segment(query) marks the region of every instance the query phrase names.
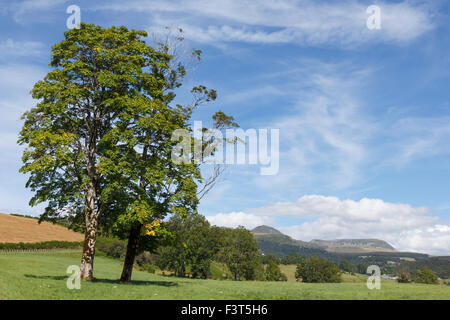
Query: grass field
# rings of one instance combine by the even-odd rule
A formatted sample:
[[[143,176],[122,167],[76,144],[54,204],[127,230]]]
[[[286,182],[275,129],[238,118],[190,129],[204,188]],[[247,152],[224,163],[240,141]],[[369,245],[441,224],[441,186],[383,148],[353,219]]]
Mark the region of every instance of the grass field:
[[[306,299],[450,299],[450,287],[441,285],[399,284],[393,281],[382,281],[381,290],[368,290],[364,282],[329,284],[311,284],[291,282],[242,282],[211,280],[183,279],[135,271],[133,275],[133,282],[129,284],[120,284],[117,280],[121,271],[120,261],[98,256],[95,260],[95,282],[82,282],[80,290],[67,290],[66,285],[67,277],[66,270],[69,265],[78,265],[80,260],[80,252],[48,252],[46,253],[0,253],[0,299],[190,299]]]
[[[84,235],[80,233],[75,232],[64,227],[47,222],[43,222],[39,225],[37,219],[18,217],[4,214],[0,214],[0,243],[10,242],[11,243],[17,243],[21,242],[28,243],[40,242],[56,240],[59,241],[67,241],[72,242],[84,240]]]

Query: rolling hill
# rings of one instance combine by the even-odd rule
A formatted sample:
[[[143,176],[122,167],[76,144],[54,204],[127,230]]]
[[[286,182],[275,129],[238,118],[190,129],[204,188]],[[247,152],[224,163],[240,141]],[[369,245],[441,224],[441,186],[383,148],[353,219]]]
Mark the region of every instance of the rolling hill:
[[[382,252],[392,252],[396,250],[385,241],[376,239],[347,239],[325,240],[320,240],[316,239],[309,242],[294,239],[281,233],[280,231],[268,226],[263,225],[255,228],[251,231],[258,242],[265,248],[269,247],[281,246],[281,245],[301,248],[318,249],[322,251],[324,250],[328,252],[353,253]]]
[[[385,241],[376,239],[347,239],[325,240],[318,240],[316,239],[309,242],[315,244],[326,249],[327,251],[332,252],[359,252],[357,251],[366,252],[371,252],[375,251],[382,252],[390,252],[395,251],[395,248],[393,247]]]
[[[83,241],[84,237],[83,234],[75,232],[59,225],[53,224],[49,222],[43,222],[39,224],[37,219],[15,216],[4,214],[0,214],[0,243],[17,243],[21,242],[28,243],[51,241],[67,241],[72,242],[79,241]]]

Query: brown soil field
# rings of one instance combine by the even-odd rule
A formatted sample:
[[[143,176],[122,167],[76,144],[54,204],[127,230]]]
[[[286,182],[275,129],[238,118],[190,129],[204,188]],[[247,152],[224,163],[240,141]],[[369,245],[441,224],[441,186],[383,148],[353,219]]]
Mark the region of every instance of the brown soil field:
[[[21,242],[28,243],[51,241],[83,241],[84,237],[81,233],[77,233],[62,226],[46,222],[39,224],[36,219],[27,218],[12,216],[4,214],[0,214],[0,243],[17,243]]]

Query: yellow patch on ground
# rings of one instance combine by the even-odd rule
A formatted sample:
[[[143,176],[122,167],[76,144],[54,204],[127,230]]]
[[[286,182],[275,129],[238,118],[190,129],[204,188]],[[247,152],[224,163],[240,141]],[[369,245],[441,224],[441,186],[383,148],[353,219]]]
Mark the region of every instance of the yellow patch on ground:
[[[46,222],[38,223],[37,219],[18,217],[4,214],[0,214],[0,243],[17,243],[21,242],[28,243],[51,241],[68,241],[72,242],[79,241],[83,241],[84,237],[81,233],[77,233],[62,226]]]
[[[414,262],[415,261],[417,260],[415,258],[405,257],[400,257],[399,259],[401,260]]]

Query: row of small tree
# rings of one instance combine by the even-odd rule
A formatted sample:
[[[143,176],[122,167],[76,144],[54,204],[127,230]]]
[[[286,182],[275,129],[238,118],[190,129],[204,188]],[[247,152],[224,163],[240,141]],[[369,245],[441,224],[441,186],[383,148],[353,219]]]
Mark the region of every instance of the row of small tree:
[[[167,235],[159,238],[160,243],[154,251],[155,263],[162,269],[170,269],[174,271],[175,276],[185,276],[188,266],[192,277],[198,278],[207,278],[210,274],[210,268],[213,261],[226,265],[234,280],[258,280],[281,281],[286,279],[275,262],[271,263],[264,268],[256,241],[250,231],[242,227],[234,228],[224,228],[213,226],[202,216],[197,214],[193,214],[184,219],[174,216],[163,227],[168,231],[160,234]]]
[[[400,283],[407,283],[412,282],[426,284],[438,284],[439,280],[437,276],[432,270],[427,267],[425,267],[417,271],[414,275],[412,275],[407,271],[403,270],[398,273],[397,276],[397,281]]]

